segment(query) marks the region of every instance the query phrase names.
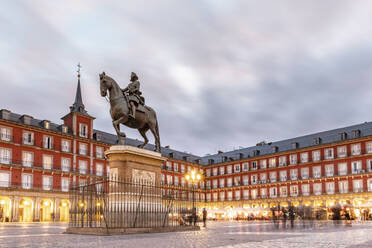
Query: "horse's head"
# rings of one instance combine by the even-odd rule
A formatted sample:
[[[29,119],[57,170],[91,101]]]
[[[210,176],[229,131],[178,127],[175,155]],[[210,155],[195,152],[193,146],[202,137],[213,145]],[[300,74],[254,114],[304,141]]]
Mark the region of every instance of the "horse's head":
[[[99,74],[100,80],[100,88],[101,96],[104,97],[107,95],[107,91],[109,88],[108,81],[109,77],[107,76],[106,75],[104,71],[103,73]]]

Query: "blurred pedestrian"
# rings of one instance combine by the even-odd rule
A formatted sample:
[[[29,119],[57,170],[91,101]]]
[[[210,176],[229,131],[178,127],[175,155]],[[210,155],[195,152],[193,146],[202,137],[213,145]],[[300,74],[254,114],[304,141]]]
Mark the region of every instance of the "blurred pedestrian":
[[[203,208],[202,217],[203,215],[203,226],[206,227],[207,216],[207,212],[206,208]]]

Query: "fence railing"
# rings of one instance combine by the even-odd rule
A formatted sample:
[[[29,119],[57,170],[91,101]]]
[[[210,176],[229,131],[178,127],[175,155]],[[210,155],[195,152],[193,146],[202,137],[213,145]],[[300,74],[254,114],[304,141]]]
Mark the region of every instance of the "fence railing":
[[[134,180],[130,178],[108,178],[92,184],[77,187],[70,190],[70,198],[71,206],[69,227],[85,228],[96,227],[111,229],[118,228],[133,228],[164,227],[186,225],[191,223],[197,215],[197,207],[198,203],[195,197],[195,190],[188,188],[178,187],[174,189],[165,191],[162,187],[161,183],[155,183],[151,181],[141,180]]]

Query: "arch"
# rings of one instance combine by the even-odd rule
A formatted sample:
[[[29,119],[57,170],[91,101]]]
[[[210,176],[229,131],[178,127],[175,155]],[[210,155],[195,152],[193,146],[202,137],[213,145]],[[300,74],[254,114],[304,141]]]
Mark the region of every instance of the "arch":
[[[19,221],[22,222],[29,222],[33,221],[33,213],[34,203],[32,199],[27,197],[24,197],[23,199],[22,197],[19,203],[19,211],[18,209],[19,217]]]
[[[59,220],[62,222],[68,222],[69,220],[69,212],[71,205],[70,201],[65,199],[64,199],[60,201],[59,206]]]
[[[0,196],[0,222],[10,222],[11,218],[11,201],[9,197],[4,196]]]
[[[49,199],[44,199],[41,201],[40,208],[40,221],[45,222],[49,222],[54,220],[55,218],[55,214],[53,210],[53,201]]]

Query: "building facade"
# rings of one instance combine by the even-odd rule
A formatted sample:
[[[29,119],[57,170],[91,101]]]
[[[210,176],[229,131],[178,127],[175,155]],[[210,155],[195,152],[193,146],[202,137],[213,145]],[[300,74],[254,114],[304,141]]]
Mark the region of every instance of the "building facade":
[[[215,213],[236,215],[242,211],[246,214],[250,211],[256,215],[267,215],[269,208],[280,206],[310,206],[327,210],[337,203],[352,207],[358,217],[365,212],[372,213],[372,123],[368,122],[357,125],[271,143],[262,142],[252,147],[202,157],[174,150],[167,147],[162,147],[162,153],[167,159],[162,168],[163,195],[177,195],[177,187],[195,187],[195,192],[180,196],[185,199],[195,198],[199,207],[205,207]],[[85,109],[82,99],[79,76],[75,100],[68,114],[62,117],[62,124],[56,124],[46,120],[39,120],[27,115],[16,114],[4,109],[0,111],[0,222],[69,221],[69,189],[74,186],[89,184],[108,176],[109,170],[108,164],[104,157],[104,151],[116,142],[116,135],[107,133],[94,129],[94,117],[90,116]],[[197,185],[192,185],[185,180],[185,174],[193,170],[199,171],[204,177]],[[126,138],[126,144],[136,146],[141,142]],[[148,145],[145,149],[153,149],[153,145]]]

